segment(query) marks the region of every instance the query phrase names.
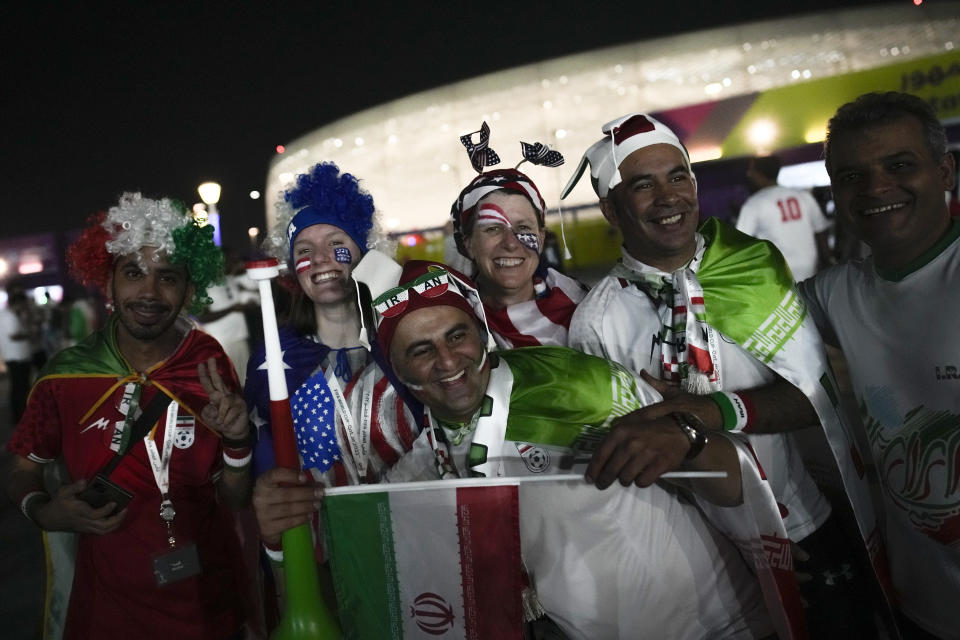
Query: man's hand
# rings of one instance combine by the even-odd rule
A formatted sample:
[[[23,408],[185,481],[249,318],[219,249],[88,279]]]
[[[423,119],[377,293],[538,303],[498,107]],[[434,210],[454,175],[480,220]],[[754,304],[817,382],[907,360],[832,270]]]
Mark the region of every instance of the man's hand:
[[[671,416],[645,420],[640,414],[641,409],[616,419],[610,431],[594,453],[585,473],[587,480],[594,483],[599,489],[605,489],[617,480],[624,486],[634,483],[640,487],[649,487],[664,473],[676,469],[683,461],[691,446],[688,438]]]
[[[673,413],[678,413],[692,415],[699,419],[708,430],[722,430],[723,418],[718,405],[710,397],[693,394],[684,391],[666,381],[653,377],[645,371],[641,371],[641,378],[660,393],[664,399],[660,402],[649,405],[631,414],[641,420],[652,420],[668,416]]]
[[[218,372],[215,359],[211,356],[206,363],[199,363],[197,369],[198,377],[210,401],[201,411],[201,418],[206,424],[225,437],[235,439],[242,439],[247,437],[250,428],[246,404],[242,397],[229,389]]]
[[[819,425],[819,418],[812,404],[802,391],[777,374],[769,384],[736,391],[742,396],[747,393],[754,410],[749,425],[749,433],[778,433]],[[724,422],[719,405],[708,395],[697,395],[682,391],[666,382],[652,377],[645,372],[640,372],[643,380],[663,395],[664,400],[643,408],[632,414],[641,419],[651,420],[675,413],[691,415],[697,418],[708,431],[722,431]]]
[[[120,526],[127,514],[126,508],[111,516],[117,504],[110,502],[99,508],[94,508],[76,496],[88,485],[84,479],[79,481],[63,486],[52,497],[50,501],[33,509],[33,516],[38,526],[47,531],[67,531],[100,535],[112,532]]]
[[[271,545],[278,545],[284,531],[307,522],[320,507],[323,494],[322,487],[314,483],[307,473],[284,468],[274,468],[260,476],[255,485],[253,495],[253,503],[262,540]]]

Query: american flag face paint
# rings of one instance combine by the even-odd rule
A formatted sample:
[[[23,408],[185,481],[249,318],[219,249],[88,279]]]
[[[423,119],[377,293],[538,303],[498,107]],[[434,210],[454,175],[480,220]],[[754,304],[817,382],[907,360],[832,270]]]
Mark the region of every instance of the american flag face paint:
[[[348,247],[339,246],[334,249],[336,263],[337,262],[343,264],[350,264],[352,261],[352,254]]]
[[[295,265],[295,270],[298,274],[309,269],[311,265],[311,257],[305,257],[298,260]]]
[[[534,233],[518,233],[515,234],[519,242],[534,252],[538,254],[540,253],[539,237]]]
[[[539,238],[536,233],[522,232],[513,232],[511,223],[504,213],[503,209],[495,204],[489,203],[484,203],[478,208],[476,226],[502,225],[509,231],[514,233],[520,243],[538,254],[540,251]]]
[[[497,224],[501,224],[507,228],[511,228],[511,223],[499,206],[491,203],[484,203],[478,208],[476,226],[487,226]]]

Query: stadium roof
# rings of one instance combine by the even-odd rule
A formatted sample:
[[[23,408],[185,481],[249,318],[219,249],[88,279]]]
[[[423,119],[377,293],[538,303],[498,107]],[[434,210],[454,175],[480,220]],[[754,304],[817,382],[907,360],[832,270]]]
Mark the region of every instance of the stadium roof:
[[[945,56],[949,63],[956,57],[957,77],[952,78],[949,64],[944,72],[954,84],[960,81],[960,1],[825,12],[694,32],[572,55],[483,76],[402,98],[327,124],[285,145],[286,151],[273,159],[267,178],[267,222],[271,225],[274,196],[292,181],[295,174],[320,161],[331,160],[358,177],[373,196],[388,230],[442,226],[460,189],[474,174],[458,136],[478,129],[484,120],[491,126],[490,146],[502,157],[502,166],[514,166],[521,160],[519,141],[548,143],[565,155],[566,165],[557,169],[523,166],[537,183],[550,207],[557,206],[560,191],[588,145],[599,138],[601,124],[631,111],[663,112],[691,105],[715,105],[794,86],[798,90],[835,77]],[[690,148],[695,161],[746,152],[743,143]],[[587,181],[583,179],[568,199],[574,205],[596,200]],[[830,112],[848,98],[840,95],[835,103],[820,106]],[[898,86],[872,86],[862,90],[902,88]]]

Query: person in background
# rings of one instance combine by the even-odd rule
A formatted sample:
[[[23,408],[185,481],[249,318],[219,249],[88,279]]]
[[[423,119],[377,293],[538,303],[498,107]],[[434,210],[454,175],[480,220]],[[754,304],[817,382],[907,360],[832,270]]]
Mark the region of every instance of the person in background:
[[[23,413],[30,388],[32,361],[32,353],[30,335],[25,325],[27,300],[26,295],[21,289],[11,288],[8,292],[7,306],[0,310],[0,354],[7,368],[9,379],[9,407],[13,425],[18,423]]]
[[[86,290],[81,289],[74,293],[69,293],[65,295],[62,305],[67,308],[63,315],[65,324],[63,329],[64,341],[64,347],[74,346],[95,330],[98,326],[97,315],[90,297]]]
[[[951,217],[943,194],[955,186],[956,167],[953,155],[947,151],[945,129],[926,101],[906,93],[868,93],[841,107],[828,123],[824,154],[839,217],[849,221],[857,236],[871,248],[872,256],[836,266],[799,285],[825,341],[843,349],[874,462],[884,487],[885,521],[884,534],[903,635],[908,638],[960,638],[955,609],[960,596],[960,412],[960,220]]]
[[[773,242],[786,260],[797,282],[816,274],[817,270],[829,263],[828,235],[830,226],[815,198],[808,191],[780,186],[777,181],[781,166],[780,158],[773,155],[750,158],[745,176],[752,194],[742,206],[735,227],[746,234]]]
[[[245,274],[243,260],[232,251],[225,249],[224,254],[227,265],[224,282],[210,287],[207,292],[212,302],[198,317],[204,331],[213,336],[221,345],[233,364],[242,386],[245,379],[247,366],[250,354],[249,333],[245,311],[249,306],[255,306],[258,298],[255,285]]]
[[[460,138],[470,154],[472,165],[479,173],[462,191],[452,209],[455,240],[460,253],[472,260],[474,278],[483,300],[493,337],[500,349],[538,345],[566,345],[569,322],[577,305],[587,292],[584,285],[548,266],[542,257],[546,234],[545,219],[546,205],[537,187],[529,177],[516,169],[502,169],[483,172],[483,167],[497,164],[500,158],[488,147],[489,129],[483,122],[479,143],[473,143],[471,134]],[[560,154],[539,143],[521,143],[525,161],[550,166],[560,166],[564,160]]]

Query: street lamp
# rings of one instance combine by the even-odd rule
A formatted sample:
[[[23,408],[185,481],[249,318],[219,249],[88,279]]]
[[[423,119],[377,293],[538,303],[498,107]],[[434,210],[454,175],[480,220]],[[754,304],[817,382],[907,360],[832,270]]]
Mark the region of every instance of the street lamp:
[[[220,199],[221,191],[221,187],[218,183],[212,182],[206,182],[198,186],[198,192],[202,201],[208,206],[208,210],[211,214],[216,212],[216,205]]]
[[[198,186],[198,192],[202,201],[207,205],[208,217],[208,223],[214,227],[214,241],[217,246],[221,246],[221,234],[220,217],[216,206],[220,198],[221,192],[221,186],[215,182],[206,182]]]

